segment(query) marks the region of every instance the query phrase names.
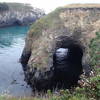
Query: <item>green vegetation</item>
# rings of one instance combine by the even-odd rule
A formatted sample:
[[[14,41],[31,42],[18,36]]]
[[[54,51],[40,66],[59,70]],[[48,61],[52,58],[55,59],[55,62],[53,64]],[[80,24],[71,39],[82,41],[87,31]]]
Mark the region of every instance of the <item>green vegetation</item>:
[[[56,28],[57,29],[58,27],[58,30],[61,23],[62,25],[62,23],[59,17],[60,12],[64,11],[63,10],[62,8],[57,8],[56,10],[50,13],[46,16],[45,16],[42,18],[38,20],[34,23],[32,24],[31,28],[31,32],[32,32],[34,36],[40,36],[42,34],[42,30],[45,30],[51,28]]]
[[[99,69],[100,65],[100,32],[96,32],[96,38],[92,39],[90,45],[91,53],[90,51],[91,57],[91,64],[95,70],[99,70],[100,71]]]

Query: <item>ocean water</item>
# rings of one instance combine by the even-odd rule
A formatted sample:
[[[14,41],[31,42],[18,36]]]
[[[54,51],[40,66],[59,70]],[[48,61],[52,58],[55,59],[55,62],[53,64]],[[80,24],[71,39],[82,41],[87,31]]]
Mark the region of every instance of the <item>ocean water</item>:
[[[0,94],[8,94],[14,96],[30,96],[32,95],[32,91],[30,87],[28,86],[24,80],[24,72],[23,72],[21,64],[19,63],[19,59],[21,55],[24,45],[24,42],[26,34],[29,29],[29,27],[23,26],[12,26],[14,27],[0,28]]]

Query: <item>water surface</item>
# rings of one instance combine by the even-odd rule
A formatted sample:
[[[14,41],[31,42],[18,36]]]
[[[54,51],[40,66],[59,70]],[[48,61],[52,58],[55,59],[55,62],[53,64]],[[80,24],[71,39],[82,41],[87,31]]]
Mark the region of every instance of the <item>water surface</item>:
[[[15,96],[31,96],[32,92],[30,87],[28,86],[24,80],[24,75],[21,64],[19,63],[19,59],[21,55],[24,45],[24,42],[25,36],[29,28],[30,27],[24,27],[26,26],[20,27],[22,26],[15,26],[11,27],[5,28],[0,28],[0,94],[7,94],[5,93]]]

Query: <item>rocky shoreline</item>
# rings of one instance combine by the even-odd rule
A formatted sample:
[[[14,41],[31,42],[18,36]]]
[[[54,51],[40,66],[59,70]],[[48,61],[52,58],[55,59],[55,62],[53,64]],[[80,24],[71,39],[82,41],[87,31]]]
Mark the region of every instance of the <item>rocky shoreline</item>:
[[[0,27],[3,27],[15,25],[30,25],[31,24],[41,17],[45,15],[44,11],[40,9],[31,7],[29,4],[14,3],[0,3],[0,20],[1,18],[0,23]]]

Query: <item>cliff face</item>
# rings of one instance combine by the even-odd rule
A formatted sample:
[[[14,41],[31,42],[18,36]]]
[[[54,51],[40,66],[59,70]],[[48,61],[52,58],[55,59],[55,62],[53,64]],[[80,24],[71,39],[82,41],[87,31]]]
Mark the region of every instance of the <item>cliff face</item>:
[[[0,6],[0,27],[10,26],[13,25],[17,25],[15,24],[20,25],[27,25],[32,23],[41,17],[45,15],[44,11],[41,10],[37,8],[33,8],[29,5],[27,4],[13,3],[1,3]]]
[[[34,88],[34,87],[39,88],[48,88],[52,82],[51,83],[52,78],[55,75],[51,69],[54,67],[54,59],[53,57],[56,50],[60,48],[69,48],[69,50],[72,50],[72,54],[74,54],[74,55],[72,59],[76,61],[74,65],[75,65],[78,59],[79,62],[77,63],[81,62],[80,67],[82,63],[82,65],[85,70],[86,68],[86,74],[88,70],[87,70],[91,64],[91,58],[93,54],[91,54],[92,50],[90,48],[91,40],[96,38],[96,33],[100,31],[100,5],[70,5],[65,7],[56,9],[55,11],[42,18],[37,21],[32,25],[30,30],[26,38],[26,42],[21,59],[21,61],[26,71],[25,72],[26,79],[29,84]],[[77,69],[77,67],[74,69],[73,70]],[[38,83],[39,87],[37,85]],[[82,54],[83,52],[83,57]],[[82,55],[82,59],[81,58]]]

